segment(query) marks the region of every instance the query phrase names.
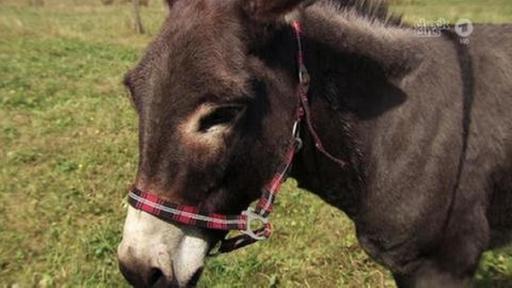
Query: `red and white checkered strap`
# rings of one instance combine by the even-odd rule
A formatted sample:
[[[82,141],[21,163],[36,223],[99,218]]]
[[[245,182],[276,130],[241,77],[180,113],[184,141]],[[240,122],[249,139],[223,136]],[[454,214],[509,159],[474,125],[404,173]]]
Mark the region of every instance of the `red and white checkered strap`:
[[[176,222],[208,229],[227,230],[242,230],[246,228],[246,216],[244,215],[228,216],[220,214],[204,212],[193,206],[179,205],[166,201],[154,194],[144,192],[134,187],[129,193],[128,197],[128,201],[130,205],[139,210],[146,212],[163,220]]]
[[[240,231],[242,234],[233,238],[225,239],[221,242],[218,252],[223,253],[229,252],[270,237],[272,232],[272,227],[267,217],[272,210],[273,203],[276,195],[283,181],[285,180],[287,172],[292,162],[297,146],[296,142],[289,149],[279,171],[263,191],[259,202],[255,209],[250,208],[244,211],[239,215],[226,215],[215,213],[209,213],[194,206],[178,205],[165,200],[154,194],[144,192],[134,187],[128,194],[128,203],[134,208],[148,213],[165,221],[184,224],[198,227],[208,229],[229,231],[236,230]],[[260,224],[259,229],[252,226]]]

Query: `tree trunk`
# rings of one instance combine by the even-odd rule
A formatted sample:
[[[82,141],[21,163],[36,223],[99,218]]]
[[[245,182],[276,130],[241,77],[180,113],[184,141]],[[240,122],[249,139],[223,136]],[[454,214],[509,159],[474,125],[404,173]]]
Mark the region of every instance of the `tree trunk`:
[[[133,12],[133,22],[135,31],[140,34],[144,34],[145,32],[142,22],[140,14],[140,0],[132,0]]]

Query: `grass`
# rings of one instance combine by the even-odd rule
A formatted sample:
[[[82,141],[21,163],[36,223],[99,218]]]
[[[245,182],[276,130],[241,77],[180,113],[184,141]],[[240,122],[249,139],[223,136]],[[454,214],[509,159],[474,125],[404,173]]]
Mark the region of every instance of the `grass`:
[[[403,14],[406,20],[413,23],[424,18],[428,22],[434,21],[440,18],[444,19],[449,22],[454,23],[459,19],[466,18],[479,23],[489,23],[487,22],[498,23],[511,22],[512,16],[512,3],[508,0],[390,0],[395,4],[393,10]]]
[[[117,269],[115,249],[120,238],[125,209],[125,193],[135,173],[137,154],[137,138],[136,117],[120,84],[123,73],[136,62],[143,48],[157,32],[165,11],[158,0],[144,12],[144,21],[151,35],[136,36],[130,29],[130,7],[119,5],[105,7],[97,4],[101,1],[47,0],[45,7],[28,7],[24,1],[0,0],[0,287],[119,287],[126,286]],[[296,188],[291,180],[285,187],[273,217],[277,232],[271,240],[232,254],[211,259],[199,286],[207,287],[395,287],[388,272],[368,258],[358,245],[351,222],[341,213],[329,207],[313,196]],[[395,1],[394,10],[403,12],[408,20],[444,18],[453,21],[460,16],[479,22],[512,22],[512,4],[507,0],[423,0]],[[512,250],[508,249],[485,253],[477,278],[480,287],[506,287],[512,279]]]

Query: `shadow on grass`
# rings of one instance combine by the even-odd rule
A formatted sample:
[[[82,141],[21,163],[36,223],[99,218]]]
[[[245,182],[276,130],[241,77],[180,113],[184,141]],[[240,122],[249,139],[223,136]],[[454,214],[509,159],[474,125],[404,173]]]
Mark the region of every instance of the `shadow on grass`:
[[[475,288],[508,288],[512,287],[512,277],[502,274],[498,272],[486,272],[478,278],[480,278],[475,281]]]
[[[512,287],[512,279],[508,279],[502,278],[504,279],[493,279],[477,280],[475,284],[475,288],[508,288]]]

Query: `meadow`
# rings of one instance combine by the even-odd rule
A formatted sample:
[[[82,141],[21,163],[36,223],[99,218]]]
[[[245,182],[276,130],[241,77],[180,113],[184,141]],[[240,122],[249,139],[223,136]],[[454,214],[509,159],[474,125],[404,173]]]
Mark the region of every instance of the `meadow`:
[[[133,179],[137,163],[137,132],[136,117],[121,83],[123,75],[137,60],[146,45],[157,32],[166,12],[160,0],[154,0],[148,8],[143,8],[143,21],[149,33],[137,36],[131,29],[130,6],[121,4],[103,6],[99,0],[47,0],[43,7],[33,7],[21,0],[0,0],[0,287],[127,287],[117,268],[116,248],[121,236],[127,189]],[[370,259],[357,244],[353,226],[346,216],[306,192],[297,189],[293,179],[284,186],[273,217],[276,232],[271,240],[231,254],[210,259],[199,287],[395,287],[388,272]],[[404,14],[406,20],[413,23],[422,19],[434,21],[440,18],[453,22],[460,17],[479,22],[512,22],[512,2],[508,0],[393,0],[393,9]],[[485,253],[477,277],[477,287],[512,287],[512,248]]]

